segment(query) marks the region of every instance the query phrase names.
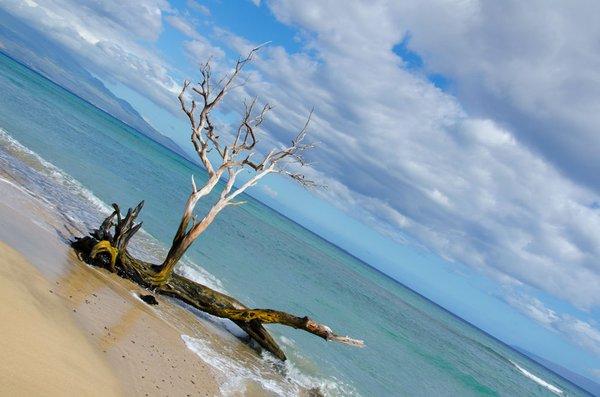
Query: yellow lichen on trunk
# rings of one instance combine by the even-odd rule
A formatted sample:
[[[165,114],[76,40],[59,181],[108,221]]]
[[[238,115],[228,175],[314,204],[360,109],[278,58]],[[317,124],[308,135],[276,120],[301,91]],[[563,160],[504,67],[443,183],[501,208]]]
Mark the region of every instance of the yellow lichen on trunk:
[[[93,247],[90,256],[93,260],[97,255],[101,253],[108,253],[110,256],[110,270],[114,272],[115,268],[116,262],[119,252],[117,248],[112,246],[108,240],[101,240]]]
[[[200,310],[219,317],[230,319],[238,325],[263,347],[280,359],[285,360],[285,354],[261,324],[279,324],[303,330],[327,340],[363,347],[362,341],[335,334],[330,328],[307,317],[301,317],[277,310],[267,309],[251,309],[232,297],[181,276],[173,271],[175,265],[194,239],[194,236],[185,235],[178,238],[166,260],[160,265],[145,262],[131,256],[126,248],[129,240],[140,228],[141,223],[133,224],[144,203],[140,203],[136,208],[128,211],[126,216],[122,218],[117,205],[113,204],[115,211],[89,236],[74,240],[72,246],[81,254],[83,259],[94,265],[104,267],[155,292],[176,298]],[[210,217],[190,229],[192,233],[211,223]],[[110,262],[106,264],[106,255],[108,255]],[[112,222],[116,215],[117,222]],[[114,235],[111,233],[114,226]]]

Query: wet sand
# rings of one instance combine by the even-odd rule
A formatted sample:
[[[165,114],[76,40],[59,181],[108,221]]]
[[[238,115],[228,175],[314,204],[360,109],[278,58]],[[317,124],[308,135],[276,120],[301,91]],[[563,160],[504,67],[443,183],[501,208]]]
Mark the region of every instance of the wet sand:
[[[159,307],[152,307],[135,297],[135,293],[145,292],[136,285],[103,270],[90,267],[79,261],[67,244],[69,225],[48,211],[47,207],[14,185],[0,179],[0,336],[0,351],[3,357],[0,361],[0,395],[24,396],[29,395],[68,395],[211,396],[221,394],[215,370],[187,348],[181,338],[182,332],[194,332],[201,324],[188,312],[159,297]],[[177,325],[165,320],[164,316],[177,318]]]
[[[85,334],[74,321],[63,299],[52,293],[54,287],[21,255],[9,246],[0,242],[0,332],[0,349],[2,356],[0,363],[0,389],[3,395],[49,395],[56,396],[68,394],[94,396],[111,396],[123,394],[117,378],[102,355],[87,339]]]

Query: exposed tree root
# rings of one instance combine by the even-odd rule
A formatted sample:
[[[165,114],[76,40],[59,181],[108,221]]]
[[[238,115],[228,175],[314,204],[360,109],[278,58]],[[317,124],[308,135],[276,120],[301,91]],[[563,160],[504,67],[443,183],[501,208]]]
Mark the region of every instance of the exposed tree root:
[[[283,361],[287,357],[262,324],[279,324],[303,330],[327,340],[362,347],[363,341],[334,334],[330,328],[307,317],[300,317],[280,311],[268,309],[250,309],[234,298],[172,272],[166,278],[163,266],[145,262],[131,256],[126,249],[131,237],[141,228],[141,223],[135,224],[135,220],[143,205],[143,200],[133,209],[129,209],[124,219],[117,205],[113,204],[114,212],[102,222],[101,226],[85,237],[79,238],[72,242],[72,246],[87,263],[104,268],[155,292],[178,299],[200,310],[218,317],[231,319],[262,347]]]

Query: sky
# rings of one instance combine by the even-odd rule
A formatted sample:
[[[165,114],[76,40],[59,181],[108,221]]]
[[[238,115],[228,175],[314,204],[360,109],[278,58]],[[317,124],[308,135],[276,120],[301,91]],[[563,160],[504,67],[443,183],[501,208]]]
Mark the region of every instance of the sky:
[[[267,42],[243,77],[247,84],[233,91],[218,110],[219,126],[226,133],[239,117],[243,98],[256,97],[275,106],[261,132],[262,147],[286,144],[303,124],[312,106],[315,110],[309,136],[320,145],[308,155],[312,164],[305,173],[328,187],[311,193],[277,176],[251,191],[257,198],[505,342],[519,346],[600,382],[600,132],[600,26],[595,19],[600,12],[599,2],[436,0],[372,1],[146,0],[113,2],[108,0],[0,0],[2,9],[72,55],[80,65],[102,81],[113,93],[131,103],[153,127],[188,148],[188,128],[175,100],[184,78],[198,80],[197,66],[211,56],[216,75],[226,74],[236,58],[256,45]]]

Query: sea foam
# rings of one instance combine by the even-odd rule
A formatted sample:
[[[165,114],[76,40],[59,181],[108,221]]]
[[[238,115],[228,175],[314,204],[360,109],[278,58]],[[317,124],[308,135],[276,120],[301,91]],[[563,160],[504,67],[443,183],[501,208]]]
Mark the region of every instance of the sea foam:
[[[8,178],[0,177],[3,181],[36,198],[40,204],[52,211],[61,215],[82,234],[97,226],[99,221],[112,212],[112,208],[74,178],[53,164],[47,161],[12,137],[5,129],[0,128],[0,163],[6,163],[5,173]],[[345,396],[356,395],[356,391],[335,379],[327,379],[306,374],[289,361],[281,363],[268,353],[264,353],[251,363],[238,361],[234,358],[223,355],[211,347],[208,341],[182,335],[185,344],[205,362],[225,375],[221,390],[225,396],[241,391],[251,382],[259,385],[265,390],[281,396],[295,396],[303,389],[317,388],[329,396],[343,395]],[[145,230],[141,228],[130,246],[131,252],[141,259],[152,262],[159,262],[166,254],[166,249],[160,241]],[[175,272],[223,293],[227,293],[220,280],[198,265],[185,258]],[[215,317],[189,307],[195,314],[223,327],[232,334],[239,337],[247,335],[231,321]],[[271,372],[277,366],[282,379],[266,377],[264,371]],[[291,339],[280,337],[281,342],[294,350],[295,344]],[[136,293],[131,293],[135,298],[139,299]]]
[[[222,381],[220,388],[221,393],[226,396],[236,394],[245,390],[251,382],[260,385],[264,390],[279,396],[297,396],[303,390],[317,389],[326,396],[352,396],[357,395],[356,391],[350,387],[333,379],[325,379],[307,374],[298,369],[293,363],[288,360],[283,363],[268,353],[261,354],[262,360],[252,363],[239,361],[234,358],[217,353],[210,345],[209,341],[192,337],[187,335],[181,335],[182,339],[188,348],[198,355],[201,359],[221,373]],[[265,374],[265,366],[278,369],[278,374],[284,378],[278,381]]]
[[[516,363],[511,360],[510,361],[515,367],[515,368],[525,376],[540,385],[554,393],[558,395],[562,395],[563,391],[557,387],[549,383],[528,371],[524,368],[520,366]]]

